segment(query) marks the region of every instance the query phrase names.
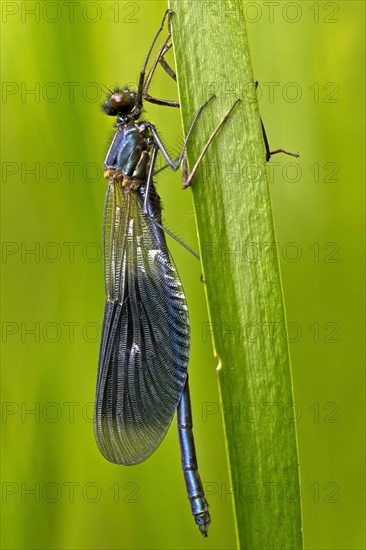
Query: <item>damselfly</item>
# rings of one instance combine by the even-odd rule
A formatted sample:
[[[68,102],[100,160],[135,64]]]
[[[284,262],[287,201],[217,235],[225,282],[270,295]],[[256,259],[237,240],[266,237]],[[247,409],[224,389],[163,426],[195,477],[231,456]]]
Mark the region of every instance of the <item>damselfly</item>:
[[[175,79],[175,74],[164,58],[171,45],[170,19],[173,12],[167,10],[151,45],[141,71],[137,93],[129,88],[117,89],[108,93],[104,108],[105,114],[117,117],[116,131],[105,161],[105,176],[108,180],[104,217],[104,256],[106,299],[99,358],[94,422],[96,440],[101,453],[113,463],[132,465],[144,460],[155,451],[166,433],[176,410],[183,472],[192,512],[202,534],[207,537],[210,516],[198,469],[192,427],[192,417],[187,370],[189,359],[190,337],[188,312],[183,288],[170,256],[165,238],[165,232],[176,238],[162,225],[160,200],[153,182],[158,152],[162,154],[168,167],[176,171],[183,162],[183,187],[190,185],[199,165],[211,142],[239,100],[238,98],[222,118],[205,145],[189,175],[184,156],[187,143],[199,114],[212,97],[196,112],[183,144],[179,157],[175,160],[170,157],[154,125],[147,121],[139,121],[144,100],[163,105],[178,107],[178,102],[154,98],[148,92],[152,76],[158,63]],[[168,21],[169,32],[146,78],[146,69],[153,48],[163,28],[166,17]],[[267,160],[277,152],[292,154],[280,149],[271,152],[262,126]]]
[[[167,10],[160,27],[152,43],[141,71],[137,93],[127,88],[110,91],[104,106],[105,114],[117,117],[116,132],[105,161],[105,176],[108,180],[104,217],[104,255],[106,299],[100,349],[95,408],[95,435],[98,446],[103,455],[113,463],[132,465],[145,460],[160,444],[176,411],[183,471],[192,512],[202,534],[206,537],[210,518],[207,503],[198,471],[192,427],[192,419],[187,371],[188,367],[190,342],[189,320],[186,301],[181,282],[169,254],[161,218],[161,203],[153,182],[158,152],[175,172],[182,163],[187,142],[203,106],[195,114],[178,159],[174,160],[170,157],[154,125],[147,121],[139,121],[144,100],[176,106],[176,102],[155,99],[147,94],[152,74],[158,62],[174,77],[163,56],[169,48],[171,11]],[[169,34],[149,74],[145,80],[146,68],[154,45],[163,27],[168,16]],[[236,104],[238,99],[221,120],[208,141],[191,173],[184,178],[184,187],[190,184],[199,162],[213,138]]]

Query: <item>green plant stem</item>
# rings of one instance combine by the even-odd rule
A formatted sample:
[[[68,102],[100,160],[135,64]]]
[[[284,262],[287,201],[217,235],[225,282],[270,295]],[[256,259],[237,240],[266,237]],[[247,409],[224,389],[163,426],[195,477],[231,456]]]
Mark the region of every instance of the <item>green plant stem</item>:
[[[244,21],[236,2],[225,2],[225,12],[215,3],[171,0],[170,7],[175,12],[172,23],[179,93],[183,125],[186,132],[195,110],[214,92],[217,96],[202,113],[188,147],[188,161],[192,168],[209,135],[237,97],[242,99],[212,143],[193,181],[192,189],[207,300],[211,324],[206,330],[212,332],[214,351],[219,363],[219,383],[224,419],[239,546],[244,549],[302,549],[301,515],[297,450],[295,427],[290,418],[293,398],[285,313],[277,254],[259,113],[256,100]]]

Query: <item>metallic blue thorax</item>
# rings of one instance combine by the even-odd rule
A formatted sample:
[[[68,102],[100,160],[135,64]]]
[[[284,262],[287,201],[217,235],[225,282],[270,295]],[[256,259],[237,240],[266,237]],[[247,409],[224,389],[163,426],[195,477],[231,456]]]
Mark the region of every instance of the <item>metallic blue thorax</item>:
[[[153,143],[153,139],[149,134],[149,126],[144,122],[137,123],[131,122],[124,125],[119,126],[110,147],[105,160],[105,169],[112,168],[122,171],[123,176],[140,179],[146,182],[150,158],[150,153]]]

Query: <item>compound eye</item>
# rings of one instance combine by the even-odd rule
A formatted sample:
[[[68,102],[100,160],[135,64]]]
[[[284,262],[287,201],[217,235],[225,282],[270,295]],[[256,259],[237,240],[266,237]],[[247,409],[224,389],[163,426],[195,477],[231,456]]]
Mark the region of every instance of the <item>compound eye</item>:
[[[131,111],[135,104],[135,97],[133,93],[124,91],[119,91],[112,94],[109,101],[111,107],[118,111]]]

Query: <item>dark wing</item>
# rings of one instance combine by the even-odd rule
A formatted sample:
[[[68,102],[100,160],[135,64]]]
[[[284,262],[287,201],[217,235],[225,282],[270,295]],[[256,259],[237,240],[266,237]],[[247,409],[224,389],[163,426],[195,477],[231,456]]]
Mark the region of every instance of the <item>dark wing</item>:
[[[189,356],[189,318],[183,289],[177,273],[170,260],[163,232],[148,218],[143,218],[141,202],[136,192],[125,193],[119,181],[109,185],[106,199],[104,225],[105,274],[107,299],[105,308],[99,359],[95,412],[95,434],[98,446],[103,455],[113,463],[132,464],[142,461],[155,450],[163,438],[172,420],[186,381]]]

